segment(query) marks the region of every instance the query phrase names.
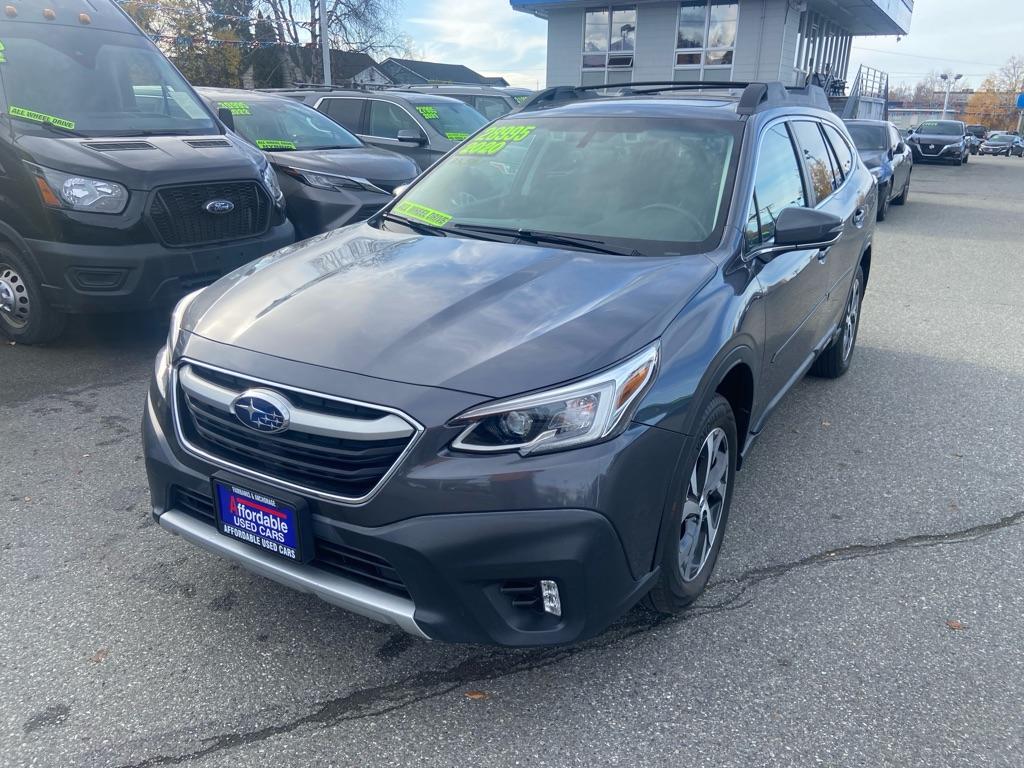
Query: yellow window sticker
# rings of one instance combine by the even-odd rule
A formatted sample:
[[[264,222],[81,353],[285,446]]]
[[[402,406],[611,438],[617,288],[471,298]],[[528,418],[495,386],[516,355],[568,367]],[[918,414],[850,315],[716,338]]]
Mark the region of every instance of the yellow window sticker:
[[[233,116],[247,116],[251,115],[249,103],[242,101],[223,101],[219,103],[219,108],[229,110]]]
[[[439,118],[439,115],[436,108],[431,106],[421,106],[416,108],[419,113],[427,120],[435,120]]]
[[[257,139],[255,142],[258,148],[265,150],[296,150],[297,146],[295,142],[284,140],[279,140]]]
[[[408,201],[402,201],[395,207],[394,211],[399,214],[435,227],[441,227],[453,218],[452,216],[437,210]]]
[[[9,114],[14,117],[17,117],[35,122],[49,124],[69,130],[74,130],[76,123],[73,121],[18,107],[14,106],[9,106]]]
[[[445,134],[447,139],[454,141],[463,141],[469,137],[469,134],[464,132],[449,132]]]

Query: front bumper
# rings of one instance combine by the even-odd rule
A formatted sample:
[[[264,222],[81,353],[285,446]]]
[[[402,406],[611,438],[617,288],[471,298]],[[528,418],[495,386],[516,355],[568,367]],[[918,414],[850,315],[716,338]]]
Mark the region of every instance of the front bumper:
[[[298,239],[303,240],[328,231],[365,220],[392,201],[392,195],[373,192],[324,190],[312,187],[286,177],[284,184],[288,217],[294,224]]]
[[[930,142],[919,142],[911,145],[914,162],[944,162],[955,161],[962,158],[964,152],[959,144],[951,144],[940,147],[936,144],[937,150],[925,149],[921,147],[923,143],[925,148],[934,145]]]
[[[209,284],[236,268],[294,242],[295,234],[292,224],[287,219],[257,238],[193,249],[169,248],[155,242],[120,245],[90,245],[48,240],[26,240],[43,277],[43,290],[49,304],[55,309],[69,313],[134,311],[169,305],[186,293]]]
[[[667,431],[636,424],[616,440],[588,449],[534,457],[521,463],[530,470],[504,471],[514,459],[508,456],[466,458],[442,454],[425,438],[372,500],[356,508],[309,498],[317,554],[309,565],[297,565],[221,535],[215,529],[210,479],[218,468],[183,450],[176,439],[168,405],[153,387],[144,418],[144,444],[154,515],[164,528],[264,576],[360,614],[395,625],[415,635],[446,641],[522,646],[570,643],[598,634],[635,604],[649,589],[657,575],[651,568],[668,484],[685,437]],[[513,605],[507,586],[535,582],[551,578],[559,585],[563,609],[561,617]],[[383,562],[399,576],[399,589],[351,571],[339,572],[325,554],[343,547],[370,561]],[[575,467],[598,492],[587,491],[589,502],[571,489],[586,482],[571,473]]]

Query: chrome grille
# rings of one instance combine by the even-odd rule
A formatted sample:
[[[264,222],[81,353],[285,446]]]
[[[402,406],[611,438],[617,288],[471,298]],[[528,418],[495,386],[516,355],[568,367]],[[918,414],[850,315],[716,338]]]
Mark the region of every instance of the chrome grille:
[[[182,444],[188,450],[221,466],[310,495],[347,503],[360,503],[367,500],[384,482],[410,448],[421,427],[410,418],[390,410],[274,384],[188,362],[177,368],[174,405],[175,421]],[[269,391],[288,402],[290,424],[286,430],[276,433],[261,432],[243,424],[236,416],[232,403],[247,390]]]

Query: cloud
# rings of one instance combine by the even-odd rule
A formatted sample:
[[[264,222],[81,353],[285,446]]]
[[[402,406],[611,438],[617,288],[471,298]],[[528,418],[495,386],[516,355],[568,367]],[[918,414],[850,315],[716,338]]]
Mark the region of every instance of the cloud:
[[[545,81],[546,23],[534,17],[513,11],[507,0],[476,0],[469,11],[467,3],[461,3],[462,10],[453,10],[453,3],[436,0],[428,0],[418,5],[403,25],[426,60],[465,65],[486,75],[502,75],[513,84],[534,88]]]

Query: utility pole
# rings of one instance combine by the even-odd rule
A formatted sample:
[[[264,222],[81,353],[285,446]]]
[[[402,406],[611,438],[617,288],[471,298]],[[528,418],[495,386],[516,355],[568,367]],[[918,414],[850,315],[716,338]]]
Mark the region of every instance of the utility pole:
[[[328,86],[332,85],[331,61],[330,52],[330,43],[328,31],[328,22],[326,10],[326,0],[318,0],[319,22],[319,30],[322,55],[324,84]]]
[[[944,121],[947,117],[948,105],[950,93],[955,82],[961,79],[964,76],[961,74],[957,74],[951,79],[949,75],[941,73],[940,78],[946,82],[946,89],[942,114],[942,118]]]

